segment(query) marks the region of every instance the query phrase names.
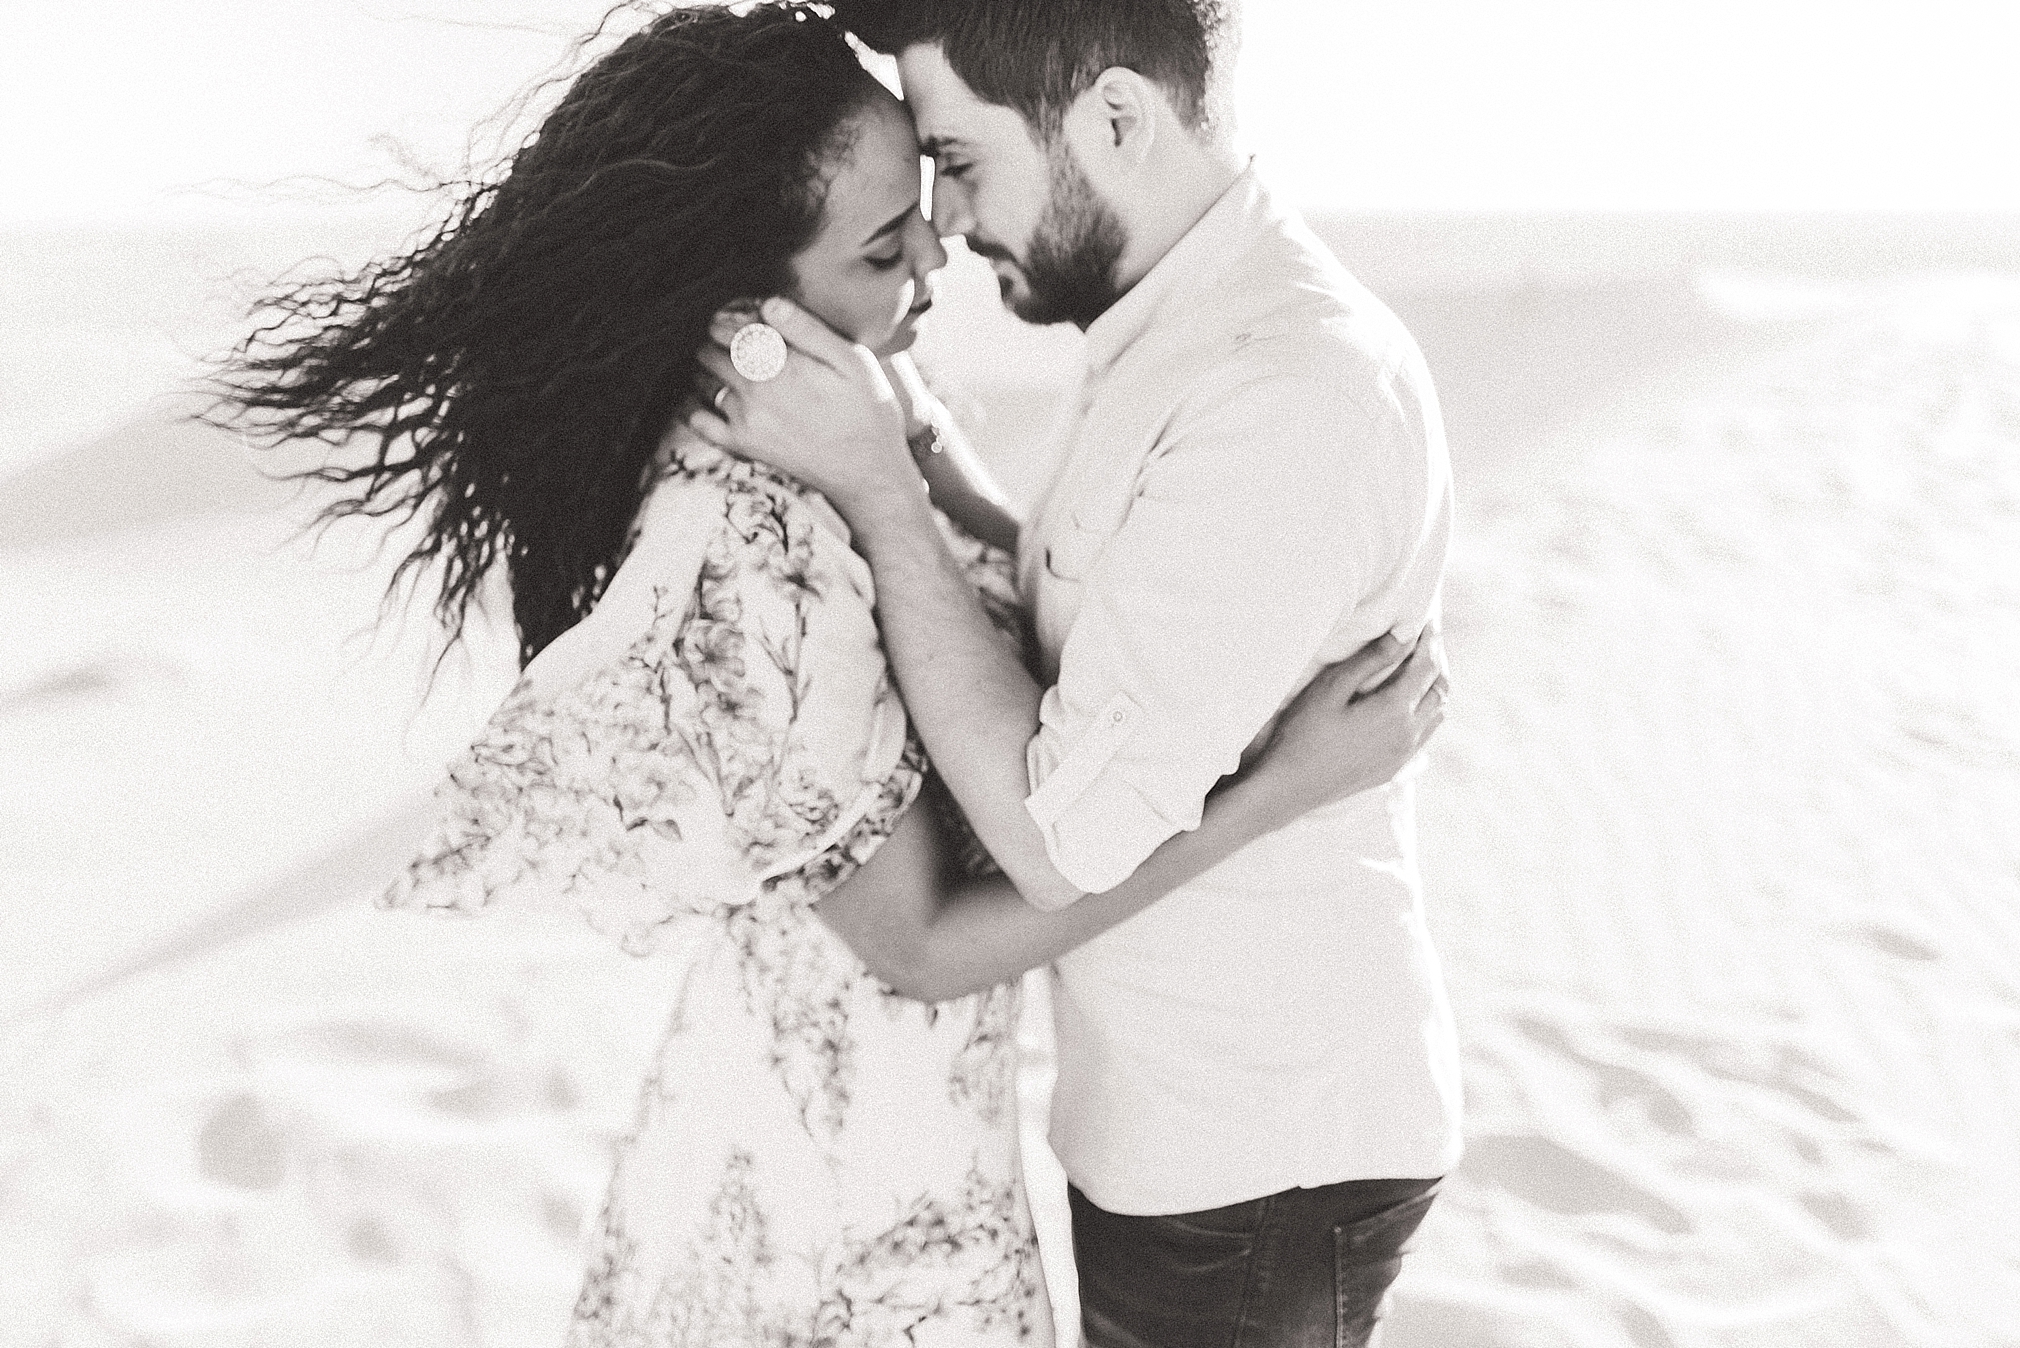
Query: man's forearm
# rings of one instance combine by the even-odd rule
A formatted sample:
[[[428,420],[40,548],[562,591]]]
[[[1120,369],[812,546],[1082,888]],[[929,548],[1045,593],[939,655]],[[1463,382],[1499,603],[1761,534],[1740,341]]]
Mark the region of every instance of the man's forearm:
[[[1001,880],[973,882],[944,897],[927,916],[922,929],[905,937],[903,967],[883,974],[901,993],[926,1001],[943,1001],[1000,984],[1051,961],[1143,910],[1176,888],[1205,873],[1255,839],[1288,823],[1302,808],[1271,779],[1236,781],[1209,799],[1199,829],[1172,836],[1126,880],[1102,894],[1086,896],[1060,912],[1041,912],[1025,902],[1013,886]]]
[[[1069,902],[1081,893],[1051,864],[1041,833],[1022,804],[1029,791],[1025,749],[1037,729],[1041,692],[1010,645],[989,620],[969,583],[942,542],[923,493],[894,494],[870,508],[854,511],[851,523],[873,569],[883,643],[910,715],[939,772],[997,864],[1026,899],[1045,907]]]

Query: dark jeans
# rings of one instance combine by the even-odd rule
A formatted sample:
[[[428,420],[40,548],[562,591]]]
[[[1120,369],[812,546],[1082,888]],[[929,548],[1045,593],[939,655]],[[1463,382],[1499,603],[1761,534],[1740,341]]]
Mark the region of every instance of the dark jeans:
[[[1075,1187],[1069,1190],[1085,1344],[1090,1348],[1364,1348],[1371,1345],[1405,1246],[1436,1196],[1439,1180],[1379,1179],[1292,1190],[1215,1209],[1171,1216],[1120,1216],[1098,1208]]]

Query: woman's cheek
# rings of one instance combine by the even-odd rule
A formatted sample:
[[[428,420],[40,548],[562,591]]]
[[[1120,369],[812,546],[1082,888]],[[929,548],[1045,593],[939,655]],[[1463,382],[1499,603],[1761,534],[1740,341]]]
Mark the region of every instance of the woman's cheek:
[[[839,297],[843,301],[832,306],[834,318],[823,318],[828,326],[851,341],[873,346],[880,336],[876,330],[877,324],[875,312],[862,304],[860,296]]]
[[[891,339],[902,322],[909,305],[903,294],[903,287],[899,287],[896,294],[887,283],[876,287],[875,292],[864,296],[860,311],[863,316],[864,331],[857,339],[861,344],[874,348]]]

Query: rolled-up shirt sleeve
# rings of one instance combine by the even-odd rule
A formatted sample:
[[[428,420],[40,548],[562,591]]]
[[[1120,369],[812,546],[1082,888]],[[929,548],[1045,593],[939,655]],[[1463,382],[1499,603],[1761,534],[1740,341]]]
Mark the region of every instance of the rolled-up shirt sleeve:
[[[1042,697],[1039,727],[1026,752],[1031,792],[1025,802],[1056,868],[1081,891],[1098,894],[1123,881],[1170,836],[1198,826],[1207,795],[1296,688],[1342,614],[1378,583],[1396,548],[1396,506],[1377,497],[1400,474],[1385,470],[1401,428],[1312,377],[1285,375],[1255,379],[1181,414],[1138,475],[1126,517],[1085,573],[1079,610],[1061,651],[1057,681]]]

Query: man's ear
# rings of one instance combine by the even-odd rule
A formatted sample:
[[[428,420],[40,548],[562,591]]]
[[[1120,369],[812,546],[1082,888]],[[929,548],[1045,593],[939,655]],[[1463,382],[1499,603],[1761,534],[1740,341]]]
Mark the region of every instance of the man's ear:
[[[1107,144],[1133,163],[1143,163],[1154,143],[1158,125],[1157,109],[1162,100],[1161,92],[1138,72],[1124,67],[1110,67],[1099,75],[1088,92],[1105,124]]]

